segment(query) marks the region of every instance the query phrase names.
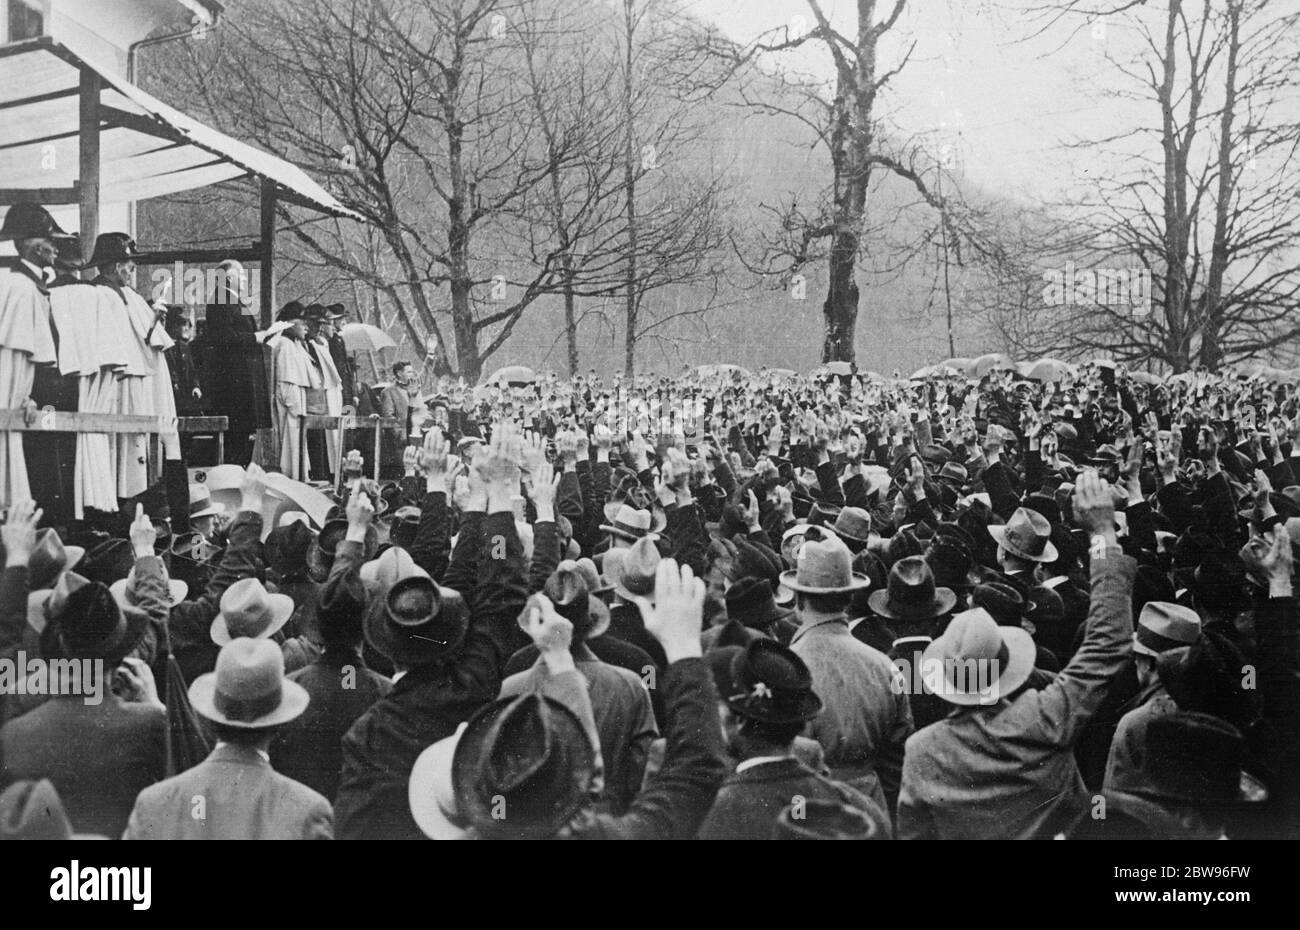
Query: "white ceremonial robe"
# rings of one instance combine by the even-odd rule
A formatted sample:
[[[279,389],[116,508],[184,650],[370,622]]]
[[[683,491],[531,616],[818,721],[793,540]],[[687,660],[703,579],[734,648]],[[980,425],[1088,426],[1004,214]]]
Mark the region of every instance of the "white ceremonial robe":
[[[322,337],[318,337],[312,344],[321,363],[321,386],[325,390],[329,414],[333,416],[341,416],[344,403],[343,399],[342,380],[329,350],[328,342]],[[326,430],[325,434],[326,448],[331,474],[337,479],[341,465],[343,438],[342,430]]]
[[[306,388],[318,386],[313,366],[303,344],[289,337],[279,336],[273,341],[273,369],[276,387],[274,408],[276,428],[280,443],[280,471],[294,480],[306,480],[311,465],[300,440],[300,424],[306,410]]]
[[[48,294],[43,285],[21,271],[0,272],[0,404],[6,409],[18,409],[30,396],[37,365],[56,362],[55,348],[50,328],[50,311]],[[0,505],[6,506],[31,497],[21,432],[0,432]]]
[[[111,311],[119,331],[127,357],[126,364],[117,372],[116,393],[116,412],[125,415],[154,417],[155,413],[152,386],[146,382],[154,371],[147,349],[146,337],[154,315],[134,291],[100,282],[99,286],[117,300]],[[117,474],[117,493],[120,498],[132,498],[144,492],[149,486],[148,461],[149,433],[136,434],[117,434],[113,441]],[[138,304],[130,299],[131,294],[138,298]]]
[[[85,413],[117,413],[117,371],[125,366],[128,355],[123,339],[125,319],[115,308],[125,308],[111,289],[86,283],[56,288],[51,292],[51,315],[60,334],[59,359],[61,375],[78,375],[78,411]],[[112,434],[78,434],[76,449],[74,506],[76,519],[83,519],[86,507],[112,513],[118,508],[116,467]]]

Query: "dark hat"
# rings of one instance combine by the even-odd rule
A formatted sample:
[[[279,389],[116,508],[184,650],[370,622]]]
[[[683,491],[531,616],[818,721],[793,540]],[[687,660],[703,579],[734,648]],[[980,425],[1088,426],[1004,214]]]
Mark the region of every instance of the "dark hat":
[[[116,581],[127,576],[135,561],[134,552],[129,541],[122,538],[112,538],[96,545],[89,550],[80,565],[78,571],[89,580],[98,582],[107,586]]]
[[[755,635],[745,630],[743,644],[723,643],[716,642],[705,654],[705,659],[710,668],[717,694],[725,697],[734,693],[732,669],[736,657],[743,653],[745,646]],[[723,634],[717,638],[721,639]]]
[[[766,545],[739,537],[734,542],[736,552],[733,558],[734,578],[753,577],[762,578],[768,581],[774,586],[778,583],[780,574],[783,569],[783,563],[780,556]]]
[[[307,553],[307,567],[309,575],[319,583],[324,582],[329,574],[338,544],[346,538],[349,523],[344,519],[328,520],[310,544]],[[372,522],[367,525],[365,541],[363,545],[363,560],[368,561],[373,558],[378,548],[378,531]]]
[[[973,563],[972,551],[956,537],[948,535],[936,535],[928,544],[923,557],[934,574],[936,584],[950,588],[956,591],[966,589],[970,584],[968,576]]]
[[[103,659],[106,666],[114,666],[133,650],[142,638],[149,624],[149,616],[144,610],[119,605],[107,586],[96,581],[71,591],[59,612],[52,616],[47,629],[61,657],[76,659]]]
[[[916,531],[910,528],[903,528],[894,533],[888,540],[885,550],[885,561],[892,565],[903,559],[921,555],[925,549]]]
[[[889,838],[879,827],[876,822],[859,809],[838,801],[815,798],[806,798],[801,803],[793,802],[784,808],[778,817],[773,829],[772,839],[787,840],[872,840]]]
[[[322,305],[318,303],[313,303],[308,305],[304,312],[304,318],[313,321],[324,321],[328,315],[326,308]]]
[[[307,524],[299,520],[295,520],[286,525],[278,526],[269,533],[264,543],[264,554],[267,565],[282,576],[286,576],[305,571],[307,566],[307,554],[316,535]]]
[[[573,624],[573,640],[584,641],[601,635],[608,627],[610,616],[608,608],[592,591],[591,576],[595,572],[588,572],[573,559],[560,562],[544,584],[542,592],[552,603],[557,613]]]
[[[346,317],[346,310],[344,305],[340,303],[325,306],[327,319],[341,319]]]
[[[427,577],[413,576],[396,581],[383,598],[375,598],[367,611],[364,622],[365,637],[372,647],[391,660],[403,666],[416,666],[432,663],[454,652],[463,640],[467,628],[468,612],[461,594],[451,589],[441,587]]]
[[[801,658],[789,648],[769,638],[753,639],[732,662],[732,692],[725,698],[733,713],[746,718],[773,724],[790,724],[812,719],[821,711],[823,704],[814,692],[811,672]]]
[[[955,461],[946,461],[939,471],[936,477],[939,482],[953,485],[959,490],[969,481],[969,475],[965,466]]]
[[[1240,606],[1243,599],[1243,586],[1248,578],[1245,567],[1238,557],[1229,557],[1217,551],[1205,556],[1195,571],[1192,592],[1198,606],[1210,609],[1232,609]]]
[[[832,527],[837,519],[842,507],[818,501],[812,505],[808,519],[808,525]]]
[[[1025,507],[1040,514],[1051,524],[1060,524],[1062,520],[1060,506],[1054,496],[1039,492],[1035,492],[1026,496],[1024,500]]]
[[[41,205],[28,202],[15,204],[9,208],[0,227],[0,240],[51,239],[71,238],[57,224],[50,213]]]
[[[285,322],[297,320],[305,318],[306,311],[303,305],[297,300],[291,300],[282,307],[275,317],[275,322]]]
[[[792,610],[779,608],[775,603],[773,585],[769,579],[750,576],[746,576],[739,579],[728,588],[725,597],[728,617],[738,620],[748,628],[766,629],[779,620],[788,617]]]
[[[60,536],[52,529],[48,528],[38,532],[36,542],[28,560],[28,590],[39,590],[51,587],[62,573],[76,567],[86,555],[86,551],[78,546],[64,546]]]
[[[999,626],[1021,627],[1026,611],[1026,602],[1022,594],[1011,586],[995,582],[986,582],[975,586],[971,598],[971,606],[985,608]]]
[[[89,261],[83,267],[90,268],[120,262],[132,261],[145,257],[137,248],[134,238],[125,233],[112,232],[101,234],[97,237],[92,255]]]
[[[938,618],[952,610],[957,600],[955,593],[947,587],[936,587],[933,571],[921,556],[910,556],[895,563],[890,571],[886,589],[872,592],[869,599],[870,608],[875,614],[889,619],[916,621]]]
[[[596,759],[595,749],[578,716],[562,703],[533,691],[519,696],[502,698],[480,709],[469,721],[456,746],[452,764],[452,781],[460,815],[485,839],[538,839],[552,836],[562,829],[589,798]],[[503,805],[509,816],[497,816]]]
[[[1146,739],[1137,770],[1127,779],[1123,790],[1131,794],[1166,804],[1227,805],[1267,800],[1267,789],[1255,777],[1243,771],[1246,749],[1241,732],[1229,723],[1207,714],[1181,711],[1154,717],[1147,726]]]
[[[1226,637],[1212,629],[1205,630],[1193,645],[1169,650],[1160,654],[1155,662],[1159,678],[1180,710],[1210,714],[1228,722],[1246,733],[1258,721],[1262,712],[1262,696],[1258,690],[1243,688],[1243,669],[1248,664],[1244,654]]]

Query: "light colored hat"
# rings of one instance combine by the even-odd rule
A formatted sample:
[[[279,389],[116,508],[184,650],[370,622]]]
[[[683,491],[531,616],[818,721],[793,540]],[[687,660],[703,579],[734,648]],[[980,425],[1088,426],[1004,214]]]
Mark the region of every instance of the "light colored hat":
[[[852,570],[852,554],[842,540],[833,535],[824,540],[807,542],[799,549],[795,570],[783,572],[780,577],[780,584],[793,591],[814,594],[828,594],[847,593],[868,587],[871,583],[867,577]]]
[[[192,705],[199,714],[218,723],[244,729],[257,729],[283,724],[301,715],[310,702],[308,692],[296,683],[285,679],[283,655],[278,645],[264,638],[254,639],[239,637],[224,645],[217,658],[215,671],[199,676],[190,687],[188,693]]]
[[[468,830],[458,824],[459,814],[452,776],[452,763],[458,743],[468,724],[462,721],[454,734],[435,743],[426,749],[417,757],[408,782],[408,799],[413,818],[423,833],[431,839],[463,839],[468,837]]]
[[[1004,526],[992,525],[987,527],[989,533],[1001,548],[1020,558],[1036,562],[1055,562],[1059,557],[1055,545],[1050,541],[1051,524],[1037,511],[1022,507],[1016,510]]]
[[[135,595],[135,570],[133,566],[127,577],[113,582],[109,587],[110,592],[121,606],[138,606]],[[174,607],[186,599],[188,592],[188,585],[184,581],[167,578],[169,606]]]
[[[649,511],[636,509],[625,504],[620,506],[609,524],[600,524],[600,530],[633,542],[645,538],[653,540],[658,538],[658,534],[652,531],[653,516]]]
[[[368,585],[373,585],[387,589],[401,579],[417,576],[429,577],[428,573],[416,563],[405,549],[395,546],[387,549],[376,559],[366,562],[360,567],[359,574],[362,581]]]
[[[197,484],[191,483],[189,487],[190,512],[189,516],[191,520],[224,513],[225,506],[213,501],[208,487],[204,484]]]
[[[1037,651],[1031,635],[1019,627],[999,626],[984,608],[975,608],[955,615],[942,635],[924,650],[922,683],[926,690],[953,704],[962,706],[989,705],[1015,692],[1028,678],[1033,669]]]
[[[1201,621],[1199,615],[1192,608],[1170,602],[1152,601],[1143,606],[1133,637],[1133,652],[1154,657],[1170,649],[1193,645],[1201,636]]]
[[[213,642],[223,646],[240,637],[263,639],[269,638],[285,624],[293,614],[294,602],[287,594],[269,593],[257,578],[247,578],[234,582],[221,597],[220,612],[211,625],[210,634]]]

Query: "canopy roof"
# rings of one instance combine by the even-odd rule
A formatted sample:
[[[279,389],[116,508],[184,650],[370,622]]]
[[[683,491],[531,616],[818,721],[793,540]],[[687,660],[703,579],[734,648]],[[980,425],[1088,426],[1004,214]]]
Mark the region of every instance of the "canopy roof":
[[[267,179],[275,185],[279,199],[334,216],[361,219],[295,165],[210,128],[175,109],[105,69],[81,58],[49,36],[0,48],[0,184],[7,191],[71,190],[79,174],[79,91],[81,71],[88,68],[103,79],[100,98],[101,204],[137,201],[251,176]]]

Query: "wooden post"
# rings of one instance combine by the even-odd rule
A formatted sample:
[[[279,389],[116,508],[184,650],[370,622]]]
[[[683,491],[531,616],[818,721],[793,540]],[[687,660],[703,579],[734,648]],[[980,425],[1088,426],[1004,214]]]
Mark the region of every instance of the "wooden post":
[[[100,192],[100,127],[99,110],[101,79],[97,73],[87,68],[82,68],[80,75],[79,98],[79,172],[80,236],[83,260],[88,261],[92,255],[98,231]],[[88,269],[85,273],[87,278],[93,277],[95,269]]]
[[[377,420],[375,424],[374,458],[373,467],[374,479],[377,483],[380,479],[380,464],[382,428]]]
[[[271,325],[274,313],[274,267],[276,210],[277,198],[275,184],[271,180],[263,178],[260,183],[260,208],[261,262],[260,311],[261,327],[265,329]]]

